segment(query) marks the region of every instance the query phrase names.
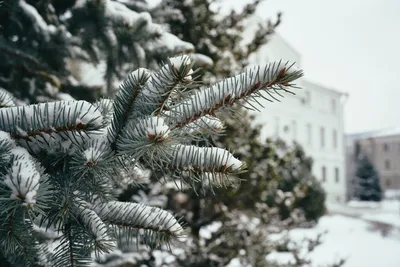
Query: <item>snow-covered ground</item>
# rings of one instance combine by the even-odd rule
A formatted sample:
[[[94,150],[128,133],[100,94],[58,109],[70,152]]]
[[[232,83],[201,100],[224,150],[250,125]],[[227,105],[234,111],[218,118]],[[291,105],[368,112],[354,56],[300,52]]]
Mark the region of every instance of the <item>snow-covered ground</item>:
[[[400,266],[400,202],[397,200],[386,200],[379,203],[369,203],[351,202],[346,205],[328,205],[329,212],[327,216],[322,217],[315,228],[309,229],[295,229],[288,232],[277,235],[269,235],[272,240],[278,240],[287,235],[297,243],[301,243],[304,238],[309,237],[315,237],[320,233],[326,232],[323,238],[323,243],[315,248],[307,257],[312,261],[312,266],[325,266],[328,264],[336,262],[341,258],[347,259],[343,267],[396,267]],[[293,260],[290,254],[276,252],[268,255],[268,259],[282,263],[287,263]]]
[[[384,200],[381,202],[365,202],[351,201],[346,205],[328,204],[328,208],[330,213],[337,214],[341,214],[361,218],[365,220],[389,224],[400,228],[400,200],[390,199],[388,200]]]

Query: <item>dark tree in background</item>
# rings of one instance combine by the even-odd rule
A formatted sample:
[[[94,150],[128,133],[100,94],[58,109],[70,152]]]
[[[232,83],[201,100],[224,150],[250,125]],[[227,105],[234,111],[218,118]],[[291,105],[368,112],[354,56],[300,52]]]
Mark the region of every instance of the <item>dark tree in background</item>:
[[[380,179],[378,171],[375,168],[372,163],[366,155],[360,151],[359,152],[356,159],[355,186],[355,194],[358,199],[362,201],[381,201],[382,197],[382,190],[380,184]]]

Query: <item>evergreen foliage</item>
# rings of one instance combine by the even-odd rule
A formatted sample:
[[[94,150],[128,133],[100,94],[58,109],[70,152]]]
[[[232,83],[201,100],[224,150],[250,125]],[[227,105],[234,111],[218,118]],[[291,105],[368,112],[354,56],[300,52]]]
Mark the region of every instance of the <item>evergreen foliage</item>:
[[[359,200],[364,201],[381,201],[382,197],[382,190],[380,184],[380,180],[378,171],[375,168],[369,158],[361,151],[359,143],[356,146],[356,162],[355,183],[356,181],[355,190],[355,195]]]
[[[182,220],[190,231],[187,241],[181,248],[184,252],[172,255],[173,260],[164,263],[165,266],[225,266],[234,258],[239,259],[243,266],[270,266],[265,256],[282,246],[281,242],[268,242],[268,234],[284,231],[291,228],[312,226],[325,213],[325,194],[321,186],[312,175],[311,170],[312,160],[306,156],[299,145],[288,146],[280,140],[263,142],[259,139],[260,128],[252,126],[248,116],[238,116],[232,117],[221,113],[225,134],[214,136],[208,142],[221,146],[232,148],[234,156],[246,162],[248,172],[244,172],[237,175],[241,182],[229,188],[215,188],[213,192],[197,193],[202,191],[202,186],[194,186],[195,190],[184,187],[178,191],[174,185],[166,187],[160,191],[167,196],[168,200],[157,201],[159,205],[182,216]],[[150,199],[157,199],[157,194],[151,183],[132,195],[146,195]],[[299,253],[300,247],[290,247],[287,251],[292,253],[296,259],[296,263],[290,266],[300,266],[304,259],[304,251]],[[319,241],[309,239],[310,243]],[[123,197],[129,199],[130,195],[128,194]]]
[[[224,266],[234,258],[240,258],[242,266],[269,266],[265,259],[266,255],[275,249],[279,245],[266,241],[268,233],[298,226],[309,226],[325,213],[325,194],[321,186],[311,174],[312,160],[304,154],[303,150],[297,145],[289,147],[280,141],[270,140],[266,143],[258,140],[259,131],[250,124],[248,115],[240,110],[235,110],[244,117],[234,119],[224,114],[220,114],[225,127],[219,121],[212,118],[213,126],[208,128],[217,135],[211,135],[211,139],[202,142],[231,148],[235,156],[245,161],[249,172],[237,174],[242,183],[235,183],[233,188],[215,188],[213,194],[205,193],[202,185],[194,185],[195,191],[178,184],[180,191],[173,184],[161,190],[168,198],[156,203],[162,207],[174,211],[182,217],[190,232],[182,253],[172,253],[172,257],[162,263],[165,266]],[[158,22],[168,24],[171,31],[179,37],[194,44],[197,51],[211,58],[216,64],[207,67],[206,80],[213,80],[220,76],[234,73],[247,64],[247,56],[266,43],[280,21],[280,15],[275,23],[268,22],[260,27],[247,47],[240,46],[245,29],[246,20],[251,18],[260,1],[256,1],[246,6],[243,13],[232,12],[230,16],[222,17],[211,9],[212,1],[206,0],[182,1],[164,0],[158,8],[150,9],[144,5],[136,6],[137,10],[151,12]],[[120,199],[137,201],[137,194],[149,200],[159,198],[153,189],[155,184],[151,183],[138,191],[134,187],[123,192]],[[204,237],[203,232],[216,227],[219,229],[209,237]],[[303,260],[301,256],[296,256],[297,262],[298,267]],[[273,100],[275,95],[269,95]],[[296,254],[296,250],[289,250]]]
[[[141,68],[129,74],[113,99],[104,99],[92,104],[85,101],[62,101],[23,106],[16,105],[8,92],[2,91],[0,115],[0,206],[0,240],[2,256],[13,266],[106,266],[111,259],[116,259],[130,247],[131,253],[130,262],[136,264],[144,260],[142,251],[144,244],[153,248],[170,245],[173,240],[178,240],[184,236],[183,226],[172,214],[162,209],[142,203],[123,202],[117,199],[115,189],[127,184],[133,186],[141,184],[143,176],[142,165],[149,166],[154,173],[163,174],[163,179],[194,189],[207,189],[214,186],[222,187],[235,181],[235,176],[245,170],[245,164],[227,150],[211,146],[197,146],[192,144],[194,138],[213,133],[215,127],[219,128],[220,123],[210,123],[217,111],[241,101],[249,101],[264,91],[290,92],[292,82],[303,75],[290,63],[281,61],[250,68],[235,76],[222,81],[210,87],[187,90],[193,84],[193,72],[191,61],[187,55],[168,59],[166,63],[154,72]]]
[[[229,14],[222,15],[219,9],[216,8],[216,1],[212,0],[192,0],[188,1],[174,0],[162,0],[157,10],[152,11],[158,15],[154,17],[161,23],[166,23],[171,32],[183,40],[191,43],[195,45],[195,51],[212,59],[213,65],[206,64],[209,72],[205,76],[208,80],[228,76],[238,72],[248,65],[248,56],[259,49],[262,45],[266,44],[269,38],[281,21],[281,15],[279,12],[275,21],[266,19],[263,23],[258,24],[254,36],[244,42],[244,36],[247,20],[253,16],[259,5],[263,1],[255,0],[244,6],[242,10],[236,12],[232,10]],[[169,10],[169,12],[160,14],[160,10]]]
[[[148,12],[137,12],[130,8],[129,1],[99,0],[67,0],[59,1],[37,0],[4,0],[0,9],[0,87],[12,93],[18,99],[28,102],[42,102],[56,99],[63,100],[71,100],[71,96],[77,99],[95,101],[102,95],[106,95],[113,92],[115,82],[119,82],[131,70],[140,67],[155,68],[160,60],[165,61],[167,57],[186,52],[191,52],[195,47],[191,44],[183,41],[165,30],[161,25],[154,23]],[[88,66],[103,68],[105,85],[92,84],[81,80],[80,74],[82,62],[87,62]]]

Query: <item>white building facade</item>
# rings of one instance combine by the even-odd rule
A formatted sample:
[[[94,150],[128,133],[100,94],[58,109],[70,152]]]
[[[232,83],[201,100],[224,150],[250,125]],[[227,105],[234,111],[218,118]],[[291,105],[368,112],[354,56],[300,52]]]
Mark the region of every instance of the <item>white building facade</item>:
[[[311,82],[303,78],[296,82],[301,89],[294,89],[295,96],[284,93],[285,97],[281,102],[270,102],[260,98],[259,102],[264,106],[259,113],[254,111],[255,123],[263,125],[261,135],[262,141],[269,137],[278,137],[289,143],[295,141],[303,146],[307,154],[314,159],[313,173],[322,184],[327,194],[327,202],[346,202],[346,194],[345,143],[343,121],[343,110],[347,95],[337,91]],[[283,40],[279,35],[275,35],[268,44],[259,51],[257,55],[252,55],[250,60],[253,65],[283,59],[296,62],[297,66],[301,67],[301,56]]]

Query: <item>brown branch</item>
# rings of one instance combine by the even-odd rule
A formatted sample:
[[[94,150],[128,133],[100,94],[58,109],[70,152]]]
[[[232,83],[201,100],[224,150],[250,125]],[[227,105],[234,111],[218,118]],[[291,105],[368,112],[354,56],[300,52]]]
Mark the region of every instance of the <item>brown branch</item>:
[[[11,50],[4,47],[0,47],[0,52],[17,58],[27,62],[31,64],[33,64],[42,69],[46,69],[38,60],[30,56],[20,52],[19,50],[13,49]]]
[[[81,122],[80,122],[76,125],[58,127],[51,129],[46,129],[35,131],[27,132],[27,135],[21,136],[23,135],[19,135],[16,133],[10,133],[10,134],[13,139],[20,140],[24,140],[29,141],[30,137],[37,138],[37,136],[43,136],[43,134],[48,134],[73,131],[81,132],[85,132],[88,130],[86,126],[88,125],[86,125]]]

